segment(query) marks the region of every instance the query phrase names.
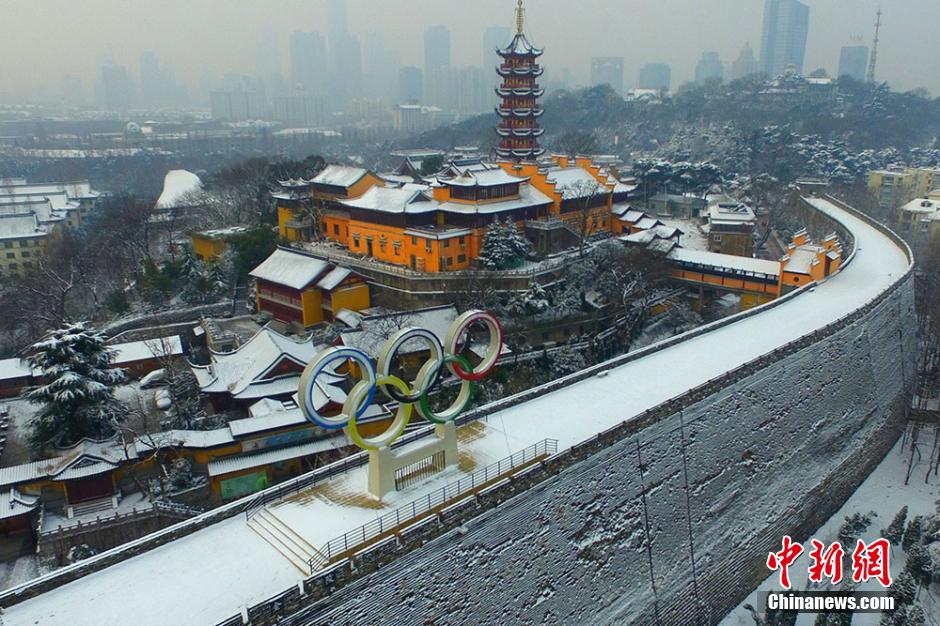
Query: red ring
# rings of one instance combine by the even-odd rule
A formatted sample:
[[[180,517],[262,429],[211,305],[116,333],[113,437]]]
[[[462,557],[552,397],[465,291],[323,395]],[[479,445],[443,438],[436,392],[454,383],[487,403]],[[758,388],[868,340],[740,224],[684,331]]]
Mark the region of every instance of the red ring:
[[[497,317],[488,312],[480,312],[493,321],[497,334],[496,348],[497,354],[490,367],[478,373],[472,371],[468,373],[457,363],[451,364],[451,371],[460,379],[472,382],[479,382],[489,375],[495,368],[500,358],[502,346],[502,339],[503,335],[501,325]],[[460,337],[466,329],[481,318],[471,318],[455,335],[455,337]]]

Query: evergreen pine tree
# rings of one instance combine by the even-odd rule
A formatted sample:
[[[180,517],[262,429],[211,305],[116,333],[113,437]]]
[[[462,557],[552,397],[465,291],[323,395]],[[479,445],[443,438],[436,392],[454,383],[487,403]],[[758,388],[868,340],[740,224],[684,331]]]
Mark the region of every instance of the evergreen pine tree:
[[[911,547],[922,542],[922,525],[923,521],[921,516],[915,516],[909,523],[902,539],[902,547],[905,552],[909,552]]]
[[[30,424],[30,444],[36,451],[51,446],[64,446],[73,444],[84,437],[99,438],[112,435],[114,423],[123,419],[124,412],[121,404],[114,399],[113,388],[125,380],[124,370],[111,367],[114,353],[105,345],[104,336],[83,322],[66,325],[49,333],[31,348],[30,365],[39,371],[45,383],[29,390],[26,395],[28,401],[42,406]]]
[[[479,255],[480,262],[486,269],[495,270],[505,269],[519,263],[529,251],[528,241],[521,235],[513,222],[508,219],[504,221],[495,220],[489,228]]]
[[[854,548],[858,539],[867,529],[871,523],[871,517],[873,513],[865,514],[856,513],[851,516],[846,516],[843,524],[840,528],[838,535],[839,541],[844,548],[849,549]]]
[[[927,587],[930,583],[932,578],[932,561],[929,553],[924,545],[920,543],[915,543],[907,551],[907,563],[905,571],[909,571],[914,581],[919,585]]]
[[[889,541],[892,545],[900,545],[902,539],[908,511],[908,507],[904,506],[899,511],[887,528],[881,531],[881,536]]]
[[[887,595],[895,598],[895,606],[898,607],[912,603],[915,597],[917,589],[917,584],[909,570],[905,568],[895,579],[887,591]]]

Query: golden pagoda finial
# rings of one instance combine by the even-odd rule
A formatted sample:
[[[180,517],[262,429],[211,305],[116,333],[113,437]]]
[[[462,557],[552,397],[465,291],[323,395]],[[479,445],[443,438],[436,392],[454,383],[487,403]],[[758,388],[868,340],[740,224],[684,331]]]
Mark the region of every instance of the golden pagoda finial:
[[[517,0],[516,18],[517,34],[523,34],[524,26],[524,15],[523,0]]]

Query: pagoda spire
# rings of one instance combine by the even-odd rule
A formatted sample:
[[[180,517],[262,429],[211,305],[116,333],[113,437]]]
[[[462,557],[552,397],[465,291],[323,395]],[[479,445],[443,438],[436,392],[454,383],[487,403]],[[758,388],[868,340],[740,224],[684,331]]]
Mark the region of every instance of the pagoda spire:
[[[495,108],[500,121],[496,131],[501,140],[495,151],[500,158],[518,160],[534,160],[545,152],[537,140],[544,132],[537,121],[544,111],[539,107],[538,100],[545,92],[536,80],[544,73],[538,62],[543,50],[534,47],[524,34],[524,13],[523,0],[518,0],[515,14],[517,31],[509,45],[496,51],[503,58],[496,70],[502,81],[496,92],[501,99],[501,104]]]

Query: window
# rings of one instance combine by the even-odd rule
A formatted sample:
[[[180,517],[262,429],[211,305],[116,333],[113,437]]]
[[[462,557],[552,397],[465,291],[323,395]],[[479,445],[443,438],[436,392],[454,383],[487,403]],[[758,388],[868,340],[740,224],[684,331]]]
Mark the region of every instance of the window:
[[[445,248],[449,248],[450,246],[450,240],[448,239],[444,241],[444,246]]]
[[[430,253],[432,251],[432,247],[431,240],[429,239],[427,240],[426,241],[426,252]]]
[[[412,235],[411,240],[412,245],[417,245],[417,239],[414,235],[413,237]]]
[[[465,236],[460,236],[459,239],[459,243],[461,247],[464,247],[465,245]]]
[[[23,265],[24,269],[29,269],[32,267],[32,263],[30,262],[24,262]]]
[[[714,234],[713,237],[713,241],[717,242],[715,243],[720,243],[721,241],[721,235],[719,234]]]
[[[18,267],[16,263],[12,263],[7,267],[12,271],[16,271]]]
[[[445,260],[445,265],[448,266],[449,266],[453,264],[453,258],[451,257],[446,257]]]
[[[9,259],[15,259],[16,257],[15,253],[11,252],[7,252],[9,253],[6,253],[6,258]]]
[[[339,226],[338,224],[334,224],[333,226],[333,230],[334,234],[338,236],[339,234]]]
[[[323,232],[325,234],[327,231],[327,224],[325,223],[321,223],[321,232]]]
[[[30,257],[30,252],[27,250],[25,250],[21,252],[21,256],[24,258],[26,258]]]
[[[25,240],[19,240],[19,247],[23,248],[28,247],[29,243],[29,240],[23,239]]]
[[[357,248],[360,244],[360,237],[358,233],[354,233],[352,237],[353,237],[353,246]]]
[[[13,247],[13,242],[9,241],[5,241],[7,242],[4,242],[4,247],[8,249]]]
[[[466,261],[466,255],[462,254],[460,254],[459,256],[458,254],[457,261],[459,263],[465,263]]]

